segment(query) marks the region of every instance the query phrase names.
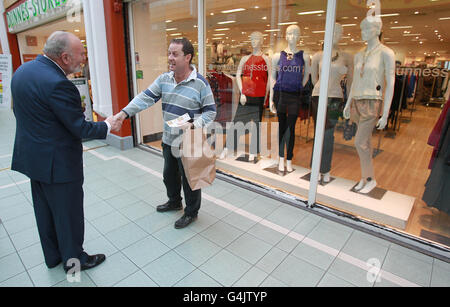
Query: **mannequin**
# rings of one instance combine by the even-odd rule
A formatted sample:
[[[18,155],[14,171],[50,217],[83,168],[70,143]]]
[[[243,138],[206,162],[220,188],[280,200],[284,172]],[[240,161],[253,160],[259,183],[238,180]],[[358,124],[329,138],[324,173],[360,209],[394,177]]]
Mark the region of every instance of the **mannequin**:
[[[284,146],[287,145],[287,171],[292,173],[292,161],[295,137],[295,127],[300,107],[301,91],[308,81],[310,72],[310,56],[302,51],[298,50],[297,45],[300,39],[300,28],[296,25],[290,25],[286,31],[286,38],[288,45],[286,49],[280,53],[275,54],[272,59],[272,66],[270,94],[270,109],[272,113],[276,113],[278,117],[280,126],[279,129],[279,163],[278,170],[284,173]]]
[[[263,110],[265,100],[269,91],[268,73],[270,68],[270,62],[267,56],[264,55],[261,49],[264,37],[262,33],[258,32],[254,32],[250,35],[250,39],[253,50],[251,55],[244,56],[241,60],[236,73],[236,80],[240,93],[240,101],[233,123],[242,122],[246,124],[249,122],[254,122],[256,131],[252,131],[252,135],[256,135],[256,142],[250,141],[250,148],[249,161],[254,161],[255,157],[260,152],[259,139],[260,135],[259,130],[259,124],[262,120]],[[225,158],[229,150],[225,147],[219,159]],[[228,138],[234,139],[234,132],[227,134],[227,144],[229,144]],[[234,144],[238,143],[235,140]]]
[[[383,130],[386,126],[394,92],[395,76],[395,54],[391,49],[381,44],[379,37],[382,26],[382,22],[380,18],[369,16],[364,19],[361,23],[362,39],[367,42],[367,48],[357,54],[354,59],[354,77],[348,99],[344,111],[344,118],[350,119],[358,125],[357,132],[355,138],[355,145],[360,158],[362,178],[354,189],[361,193],[366,194],[373,190],[377,184],[375,179],[372,158],[373,152],[371,138],[373,130],[376,126],[379,130]],[[378,119],[382,109],[382,118]]]
[[[336,23],[334,32],[332,52],[332,60],[330,74],[328,94],[327,114],[322,157],[320,172],[324,183],[331,182],[330,174],[334,143],[334,131],[344,104],[344,97],[340,82],[347,73],[347,86],[350,87],[353,73],[353,60],[351,55],[342,51],[338,48],[338,44],[341,39],[343,31],[342,25]],[[323,52],[319,51],[312,57],[311,74],[311,78],[314,85],[312,96],[312,112],[315,125],[316,123],[319,97],[320,91],[320,81],[319,74],[321,70]]]

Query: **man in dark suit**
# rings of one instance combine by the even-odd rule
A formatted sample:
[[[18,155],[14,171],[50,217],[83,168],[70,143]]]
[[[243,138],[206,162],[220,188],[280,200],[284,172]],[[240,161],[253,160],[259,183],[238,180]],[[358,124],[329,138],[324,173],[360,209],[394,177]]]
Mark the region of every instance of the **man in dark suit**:
[[[33,204],[40,238],[46,264],[50,269],[62,263],[66,272],[73,268],[83,270],[97,266],[105,260],[105,255],[89,255],[83,250],[84,234],[82,142],[82,138],[105,139],[110,130],[117,131],[117,126],[111,116],[104,122],[95,123],[86,121],[82,110],[80,94],[75,86],[66,76],[80,70],[80,64],[86,59],[84,47],[81,42],[75,35],[65,32],[57,31],[50,36],[44,48],[44,55],[38,56],[36,60],[24,64],[14,73],[11,86],[16,122],[16,135],[11,169],[19,172],[29,177],[31,181]]]

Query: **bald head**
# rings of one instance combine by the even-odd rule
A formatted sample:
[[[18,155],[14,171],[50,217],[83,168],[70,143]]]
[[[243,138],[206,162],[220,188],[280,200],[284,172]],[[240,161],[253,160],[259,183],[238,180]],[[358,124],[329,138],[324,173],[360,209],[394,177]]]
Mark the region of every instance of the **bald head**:
[[[48,39],[43,50],[44,54],[59,64],[64,71],[68,74],[74,73],[80,69],[80,65],[85,59],[85,53],[84,48],[79,38],[74,35],[74,34],[62,31],[57,31],[52,33]]]
[[[71,44],[73,43],[74,39],[78,39],[76,36],[70,33],[61,31],[57,31],[52,33],[48,39],[43,50],[46,55],[52,58],[59,58],[64,52],[69,53],[71,52]]]

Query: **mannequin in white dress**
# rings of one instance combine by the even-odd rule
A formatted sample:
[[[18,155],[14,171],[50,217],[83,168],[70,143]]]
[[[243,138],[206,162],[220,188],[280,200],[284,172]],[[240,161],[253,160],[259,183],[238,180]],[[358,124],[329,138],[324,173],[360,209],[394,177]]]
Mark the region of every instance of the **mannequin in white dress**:
[[[353,59],[351,55],[340,50],[338,46],[342,36],[343,30],[342,25],[336,23],[334,32],[332,54],[332,60],[330,74],[328,93],[328,97],[327,114],[323,150],[320,172],[324,183],[331,182],[330,174],[334,143],[334,133],[335,127],[341,115],[341,111],[344,104],[344,97],[341,82],[344,76],[347,75],[347,87],[350,88],[353,72]],[[314,86],[312,97],[312,112],[315,124],[316,122],[319,96],[320,92],[320,79],[319,74],[321,70],[323,52],[319,51],[312,57],[311,72],[311,79]]]
[[[308,81],[310,72],[310,56],[297,48],[300,38],[300,28],[296,25],[290,25],[286,31],[286,38],[288,45],[286,49],[280,53],[276,53],[272,58],[272,64],[270,85],[270,109],[272,113],[277,113],[279,121],[279,161],[278,166],[279,171],[284,172],[284,147],[286,144],[287,150],[287,172],[292,172],[292,162],[295,134],[295,126],[300,107],[301,91]]]
[[[385,128],[388,120],[389,112],[392,101],[394,91],[395,75],[395,54],[391,49],[381,44],[379,37],[382,26],[381,18],[370,16],[364,19],[361,23],[362,39],[368,43],[366,49],[355,55],[354,62],[354,73],[352,85],[344,112],[344,118],[350,119],[358,125],[357,132],[355,138],[355,145],[360,159],[362,177],[355,189],[361,193],[366,194],[373,190],[377,184],[374,173],[372,157],[373,153],[372,144],[372,133],[375,126],[381,131]],[[382,115],[381,119],[378,118]]]

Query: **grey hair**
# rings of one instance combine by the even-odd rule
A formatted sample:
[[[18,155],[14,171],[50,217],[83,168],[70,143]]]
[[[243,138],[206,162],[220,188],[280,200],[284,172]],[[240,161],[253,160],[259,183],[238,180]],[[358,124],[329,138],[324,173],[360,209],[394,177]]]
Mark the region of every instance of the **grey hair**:
[[[70,33],[62,31],[57,31],[53,33],[52,33],[48,39],[44,47],[43,52],[48,56],[54,58],[58,58],[65,52],[71,53],[70,50]]]

